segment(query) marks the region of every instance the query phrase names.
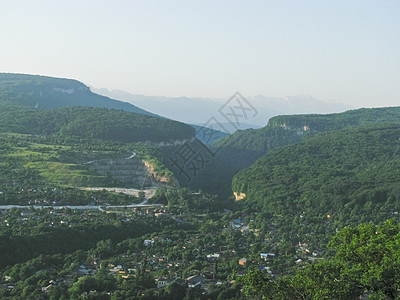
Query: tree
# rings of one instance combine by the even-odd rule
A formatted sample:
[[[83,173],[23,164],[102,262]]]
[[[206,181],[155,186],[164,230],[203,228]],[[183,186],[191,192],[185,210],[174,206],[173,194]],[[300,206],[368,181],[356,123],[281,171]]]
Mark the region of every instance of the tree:
[[[97,288],[97,283],[95,278],[90,276],[83,276],[77,281],[69,288],[69,292],[71,296],[72,299],[77,299],[82,293],[86,292],[88,293],[93,290],[94,292]]]
[[[174,300],[183,299],[186,293],[186,287],[181,285],[176,282],[172,282],[172,283],[166,286],[165,289],[165,293],[168,297],[168,299]]]
[[[393,300],[400,296],[400,227],[392,220],[388,220],[384,224],[377,226],[371,223],[367,224],[363,224],[355,228],[351,228],[347,227],[336,235],[329,244],[336,250],[335,260],[343,264],[343,272],[350,274],[352,278],[356,279],[364,289],[370,291],[372,295],[383,296]]]
[[[346,227],[331,240],[329,246],[335,253],[334,257],[329,260],[311,265],[297,270],[295,274],[274,279],[259,270],[250,271],[241,279],[247,293],[254,293],[266,299],[352,299],[362,296],[366,291],[372,299],[398,299],[400,295],[400,226],[392,220],[388,220],[384,224],[377,226],[371,223],[362,224],[355,228]]]

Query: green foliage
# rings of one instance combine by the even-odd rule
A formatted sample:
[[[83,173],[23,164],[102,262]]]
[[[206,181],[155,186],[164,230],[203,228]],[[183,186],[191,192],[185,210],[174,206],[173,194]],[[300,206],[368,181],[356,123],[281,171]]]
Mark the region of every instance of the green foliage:
[[[377,226],[371,223],[367,224],[362,224],[355,228],[351,228],[347,227],[336,235],[331,242],[330,245],[336,252],[334,259],[343,265],[342,273],[347,274],[365,290],[369,291],[374,296],[392,299],[398,299],[400,296],[400,282],[399,278],[400,270],[400,227],[392,220],[388,220],[384,224]]]
[[[140,236],[146,233],[157,231],[159,227],[148,224],[145,226],[132,223],[125,223],[117,222],[111,217],[92,212],[78,221],[74,218],[68,215],[68,211],[62,211],[62,218],[55,216],[46,216],[46,211],[36,213],[35,218],[18,225],[18,215],[10,213],[8,219],[11,224],[15,223],[11,229],[5,228],[1,228],[0,233],[0,250],[2,254],[0,261],[0,268],[20,262],[43,254],[70,253],[79,249],[83,250],[87,250],[97,245],[93,253],[97,255],[110,255],[114,249],[110,246],[111,241],[119,241],[131,237]],[[60,219],[66,224],[70,225],[64,225],[60,223]],[[104,239],[112,239],[109,241],[101,241]]]
[[[67,138],[76,137],[88,139],[96,139],[126,143],[143,142],[147,141],[152,142],[167,142],[171,140],[192,138],[194,135],[194,129],[188,125],[176,121],[133,113],[120,110],[85,107],[67,107],[53,110],[22,110],[10,111],[4,110],[0,111],[0,131],[40,135],[54,135],[60,138]]]
[[[400,281],[399,277],[400,271],[400,226],[390,220],[378,226],[371,223],[352,228],[347,227],[341,231],[332,239],[330,246],[335,253],[334,257],[328,260],[308,266],[302,269],[297,269],[295,274],[275,279],[271,278],[259,270],[248,272],[240,281],[245,285],[247,293],[254,293],[261,296],[265,299],[355,299],[364,295],[368,295],[370,299],[398,299],[400,295]]]
[[[176,189],[174,188],[159,188],[156,193],[152,200],[158,203],[162,203],[168,205],[169,208],[181,208],[185,211],[206,212],[210,213],[218,209],[219,205],[218,198],[214,195],[210,195],[199,192],[192,192],[187,188]]]
[[[238,173],[233,180],[233,191],[246,194],[246,205],[251,205],[253,209],[260,209],[271,214],[299,215],[303,212],[310,216],[325,216],[329,215],[341,225],[359,223],[361,214],[363,218],[378,222],[398,209],[398,189],[400,169],[400,125],[381,125],[351,128],[317,135],[308,138],[297,144],[280,148],[268,153],[260,159],[251,167]]]

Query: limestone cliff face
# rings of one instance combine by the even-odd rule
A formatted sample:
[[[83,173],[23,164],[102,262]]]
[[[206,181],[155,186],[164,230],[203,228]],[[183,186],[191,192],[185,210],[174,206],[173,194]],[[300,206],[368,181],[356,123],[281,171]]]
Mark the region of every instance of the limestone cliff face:
[[[235,201],[239,201],[245,198],[247,196],[245,195],[247,194],[243,193],[234,192],[235,200]]]
[[[110,174],[114,178],[128,185],[136,187],[144,187],[155,186],[170,185],[170,179],[159,175],[155,172],[153,166],[148,162],[138,158],[134,157],[129,159],[122,158],[116,159],[103,159],[94,161],[90,163],[90,167],[97,171],[98,173],[103,174]]]
[[[164,183],[171,183],[171,178],[164,176],[161,175],[156,173],[154,169],[154,166],[148,161],[144,160],[141,162],[143,162],[148,171],[152,178],[153,178],[157,181]]]

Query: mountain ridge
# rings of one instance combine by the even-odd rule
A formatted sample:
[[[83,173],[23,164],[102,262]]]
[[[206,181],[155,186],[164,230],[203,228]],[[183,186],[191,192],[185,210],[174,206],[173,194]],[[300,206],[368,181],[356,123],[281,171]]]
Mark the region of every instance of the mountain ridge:
[[[216,142],[213,147],[218,148],[225,161],[233,165],[237,165],[239,169],[248,167],[264,154],[272,149],[289,144],[295,143],[307,136],[322,132],[341,129],[350,126],[375,123],[386,122],[400,123],[400,107],[388,107],[386,108],[365,108],[333,114],[311,114],[278,116],[271,118],[266,126],[260,129],[251,129],[239,131],[227,137]]]
[[[38,75],[10,73],[0,73],[0,101],[4,103],[17,102],[25,106],[38,109],[51,109],[72,106],[83,106],[98,107],[120,109],[130,112],[156,116],[155,114],[146,111],[129,103],[113,99],[93,93],[88,86],[79,81],[74,79],[60,78]]]

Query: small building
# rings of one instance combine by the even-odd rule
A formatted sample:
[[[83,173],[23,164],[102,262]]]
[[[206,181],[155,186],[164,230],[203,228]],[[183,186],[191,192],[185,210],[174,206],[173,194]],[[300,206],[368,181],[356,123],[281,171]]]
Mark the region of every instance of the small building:
[[[209,254],[207,255],[207,259],[218,259],[220,257],[220,253],[215,253],[213,254]]]
[[[247,259],[245,258],[243,258],[239,260],[239,265],[240,265],[244,266],[247,262]]]
[[[162,278],[158,280],[157,283],[157,288],[163,288],[174,281],[173,279]]]
[[[154,240],[144,240],[144,244],[143,242],[144,246],[149,246],[154,244]]]
[[[85,275],[90,275],[92,271],[91,269],[84,266],[85,265],[80,265],[79,268],[79,272],[84,274]]]
[[[199,275],[193,275],[195,276],[191,276],[185,279],[187,283],[189,288],[193,288],[202,284],[203,280],[203,277]]]
[[[33,212],[27,211],[23,211],[25,212],[21,212],[20,215],[24,217],[29,217],[33,215]]]
[[[270,258],[274,258],[275,256],[275,254],[273,253],[260,253],[260,257],[266,261]]]

